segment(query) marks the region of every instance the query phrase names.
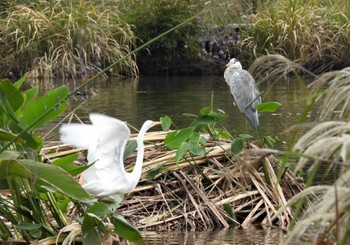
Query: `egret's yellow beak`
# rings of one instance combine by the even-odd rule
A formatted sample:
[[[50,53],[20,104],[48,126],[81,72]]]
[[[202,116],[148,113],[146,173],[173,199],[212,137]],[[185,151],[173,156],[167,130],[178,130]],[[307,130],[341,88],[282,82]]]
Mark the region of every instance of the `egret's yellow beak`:
[[[159,121],[153,121],[152,123],[152,127],[157,125],[161,125],[161,122]]]

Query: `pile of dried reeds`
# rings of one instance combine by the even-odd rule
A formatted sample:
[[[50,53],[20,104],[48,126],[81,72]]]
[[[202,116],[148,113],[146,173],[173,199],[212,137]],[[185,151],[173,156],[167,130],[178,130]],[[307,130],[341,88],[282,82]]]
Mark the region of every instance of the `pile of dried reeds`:
[[[205,156],[195,157],[187,156],[176,164],[175,157],[176,152],[167,150],[163,144],[167,132],[152,132],[145,135],[145,156],[142,177],[136,189],[127,195],[118,210],[128,221],[140,229],[155,230],[201,230],[217,228],[226,228],[233,224],[237,224],[246,227],[252,224],[271,225],[286,229],[292,217],[292,209],[287,209],[272,220],[272,216],[276,214],[278,208],[286,203],[288,199],[303,189],[303,181],[288,169],[279,184],[276,174],[280,169],[280,165],[274,161],[274,157],[260,152],[254,144],[246,145],[246,150],[239,155],[232,158],[230,152],[231,143],[227,141],[207,141],[207,146],[213,149]],[[129,172],[132,168],[136,157],[136,153],[127,159],[125,163]],[[155,177],[150,181],[146,179],[151,175]],[[61,151],[60,155],[66,153]]]

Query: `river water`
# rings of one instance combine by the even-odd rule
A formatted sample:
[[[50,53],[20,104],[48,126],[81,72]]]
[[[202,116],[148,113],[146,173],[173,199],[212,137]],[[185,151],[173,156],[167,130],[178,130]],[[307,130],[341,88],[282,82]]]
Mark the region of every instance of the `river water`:
[[[88,114],[92,112],[97,112],[112,116],[126,121],[136,128],[140,128],[143,122],[148,119],[157,120],[162,116],[168,115],[172,118],[178,128],[187,127],[193,121],[192,117],[182,115],[186,113],[194,114],[198,115],[201,108],[210,106],[212,99],[214,110],[220,109],[224,111],[228,116],[227,120],[222,123],[228,130],[237,132],[254,134],[254,132],[247,122],[245,118],[233,104],[233,99],[223,78],[224,77],[212,76],[191,77],[146,77],[135,81],[128,79],[115,78],[107,80],[98,81],[91,86],[97,91],[97,95],[86,100],[80,96],[74,96],[71,101],[68,112],[80,105],[76,113],[83,121],[88,121]],[[289,136],[285,131],[292,126],[298,123],[302,112],[306,103],[305,99],[308,93],[304,85],[299,82],[291,80],[285,80],[273,84],[271,83],[260,84],[259,88],[262,93],[262,97],[263,101],[275,101],[282,104],[281,108],[275,113],[265,113],[260,116],[261,133],[265,135],[278,136],[287,141]],[[308,114],[307,121],[311,121],[317,113],[312,111]],[[70,84],[71,87],[75,85]]]
[[[135,127],[140,128],[144,121],[148,119],[157,120],[162,116],[166,115],[170,116],[179,128],[186,127],[192,122],[193,118],[183,115],[184,112],[198,115],[201,108],[211,105],[213,99],[213,108],[222,110],[229,116],[223,124],[229,131],[255,133],[246,122],[245,118],[233,104],[232,98],[223,77],[211,76],[205,77],[147,77],[135,80],[116,78],[98,81],[89,86],[96,89],[98,94],[88,99],[77,96],[72,97],[66,114],[79,106],[76,113],[82,121],[88,122],[88,114],[94,112],[106,114],[126,121]],[[305,105],[305,99],[308,94],[304,84],[291,80],[287,80],[274,83],[259,84],[263,101],[275,101],[283,104],[277,113],[262,114],[260,118],[261,132],[264,135],[278,136],[288,143],[289,134],[284,132],[299,121]],[[282,230],[274,229],[260,229],[253,228],[245,230],[237,229],[232,229],[225,231],[199,232],[175,232],[163,233],[147,232],[143,234],[148,244],[229,244],[280,244],[283,236]],[[316,116],[316,111],[311,111],[305,120],[310,121]],[[45,131],[53,127],[57,120],[47,127]],[[71,83],[70,87],[72,88],[78,84]]]

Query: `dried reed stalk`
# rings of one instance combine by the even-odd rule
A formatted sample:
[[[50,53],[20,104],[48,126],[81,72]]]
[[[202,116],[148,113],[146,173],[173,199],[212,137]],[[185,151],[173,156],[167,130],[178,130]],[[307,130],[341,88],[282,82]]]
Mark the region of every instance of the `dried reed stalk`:
[[[218,142],[208,140],[207,144],[212,146],[212,150],[204,156],[185,156],[180,162],[176,163],[175,158],[176,151],[167,151],[163,142],[167,133],[161,132],[146,133],[145,153],[143,171],[140,182],[135,190],[127,194],[118,211],[135,226],[142,229],[163,231],[164,230],[202,230],[218,228],[228,228],[232,222],[232,217],[226,211],[229,206],[235,215],[234,222],[245,227],[253,224],[270,225],[276,225],[284,229],[288,227],[290,221],[293,217],[292,210],[287,208],[283,212],[277,213],[277,207],[283,206],[293,195],[301,191],[304,187],[295,174],[288,170],[281,181],[277,180],[276,172],[281,168],[271,155],[263,151],[259,154],[254,144],[250,144],[250,149],[245,150],[238,156],[231,158],[229,152],[231,144],[225,140]],[[63,145],[57,148],[53,147],[45,148],[43,152],[46,157],[55,157],[70,154],[72,150]],[[136,152],[126,160],[125,164],[128,171],[132,170],[136,157]],[[147,175],[162,163],[163,165],[152,181],[147,181]],[[265,164],[265,174],[261,165]],[[273,214],[278,218],[272,219]],[[266,168],[268,176],[265,176]]]

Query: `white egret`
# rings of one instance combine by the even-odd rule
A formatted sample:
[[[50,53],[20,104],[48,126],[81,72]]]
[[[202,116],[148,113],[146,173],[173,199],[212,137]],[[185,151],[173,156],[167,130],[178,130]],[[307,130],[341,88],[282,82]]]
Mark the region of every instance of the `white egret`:
[[[224,77],[227,84],[229,85],[231,93],[241,113],[245,115],[252,126],[255,130],[259,130],[259,115],[256,106],[261,103],[260,93],[257,87],[256,83],[254,79],[249,72],[243,69],[241,63],[237,59],[233,58],[226,66],[227,67],[224,73]]]
[[[95,163],[82,173],[83,181],[83,188],[97,197],[104,197],[116,194],[123,194],[132,191],[138,183],[141,176],[144,152],[144,145],[143,143],[144,135],[149,128],[161,123],[148,120],[142,126],[137,138],[137,143],[138,149],[136,161],[133,171],[129,173],[125,171],[123,156],[125,148],[130,136],[130,130],[125,123],[117,119],[107,116],[99,114],[90,114],[89,117],[92,124],[87,125],[79,124],[65,124],[60,128],[61,138],[61,142],[80,148],[84,148],[88,150],[88,164]]]

